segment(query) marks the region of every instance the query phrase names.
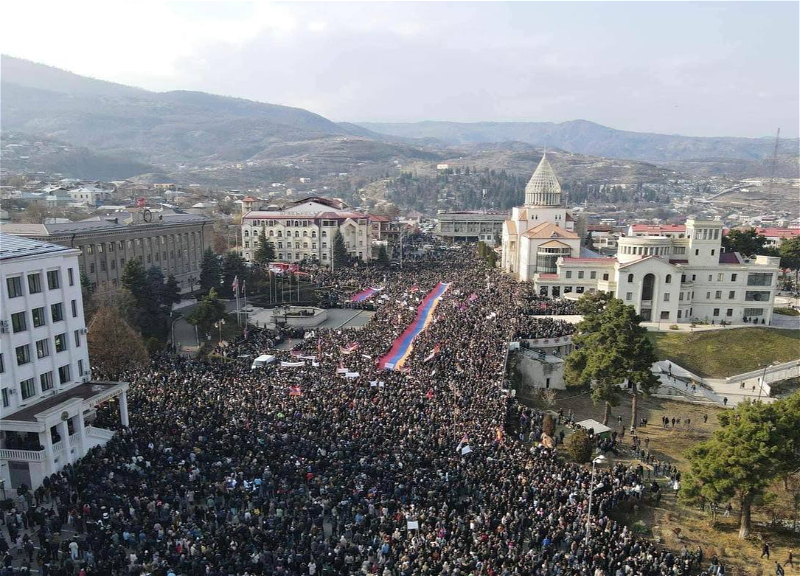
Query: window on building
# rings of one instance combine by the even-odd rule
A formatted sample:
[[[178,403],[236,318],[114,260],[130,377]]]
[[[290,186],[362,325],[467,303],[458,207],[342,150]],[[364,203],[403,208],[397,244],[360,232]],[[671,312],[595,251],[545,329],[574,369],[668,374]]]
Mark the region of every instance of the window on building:
[[[720,312],[720,309],[718,308],[714,308],[713,311],[713,315],[714,317],[718,317]]]
[[[52,322],[56,322],[63,321],[63,307],[62,303],[58,303],[51,305],[51,314]]]
[[[726,310],[726,316],[728,317],[732,317],[733,315],[733,309],[730,308]]]
[[[736,273],[732,273],[731,276],[731,282],[735,282],[737,279],[737,275]]]
[[[729,295],[728,298],[731,299],[735,299],[735,296],[736,292],[734,291],[729,291]]]
[[[45,392],[53,388],[53,374],[51,370],[47,372],[40,375],[40,387],[42,392]]]
[[[596,279],[597,272],[595,271],[591,271],[590,274],[590,279],[594,280],[595,279]]]
[[[9,407],[10,403],[9,395],[9,391],[7,388],[3,388],[2,391],[2,401],[3,407]]]
[[[578,271],[578,279],[583,279],[584,277],[584,271]]]
[[[746,291],[745,296],[745,301],[750,301],[769,302],[771,293],[768,291]]]
[[[661,311],[660,314],[660,319],[663,320],[669,320],[669,311]]]
[[[698,256],[699,254],[699,249],[696,249],[695,252],[695,256]]]
[[[54,340],[55,342],[55,349],[57,353],[61,352],[66,351],[67,347],[67,340],[65,332],[60,334],[56,335]]]
[[[41,276],[38,272],[33,274],[29,274],[28,277],[29,294],[39,293],[42,291]]]
[[[84,374],[83,361],[84,360],[80,359],[78,361],[78,368],[79,376],[83,376]]]
[[[74,331],[74,335],[75,347],[77,348],[81,346],[80,330],[76,330]]]
[[[604,273],[603,275],[603,279],[604,281],[608,281],[609,277],[609,275],[608,273]]]
[[[747,286],[769,286],[772,284],[773,274],[771,273],[749,273],[747,280]]]
[[[19,297],[23,295],[22,288],[22,284],[21,277],[17,276],[18,277],[7,277],[7,285],[8,297],[11,298]]]
[[[764,308],[745,308],[743,311],[743,316],[746,317],[759,316],[763,315]]]
[[[631,301],[633,297],[633,293],[631,292],[627,292],[626,295],[626,299],[627,301]]]
[[[668,293],[664,293],[664,299],[663,297],[664,302],[669,302],[670,300],[670,293],[666,292]]]
[[[106,262],[105,260],[101,260],[100,263],[100,267],[101,271],[106,271]]]
[[[16,355],[17,365],[23,365],[28,363],[31,361],[30,350],[30,344],[26,344],[21,346],[16,347],[15,351]]]
[[[677,314],[677,318],[680,319],[682,318],[682,311],[680,310],[678,310]]]
[[[86,246],[87,254],[91,255],[94,253],[94,249],[92,245]]]
[[[634,275],[632,274],[628,274],[627,280],[629,284],[630,283],[634,282]]]
[[[60,271],[58,270],[47,271],[48,288],[51,290],[58,289],[60,286]]]
[[[20,382],[20,387],[22,399],[26,400],[34,396],[36,393],[35,383],[33,378],[29,378]]]
[[[679,301],[683,301],[684,299],[684,294],[685,293],[681,292],[679,294]]]
[[[74,286],[74,272],[73,268],[69,268],[68,271],[68,281],[70,286]]]
[[[90,273],[93,274],[94,274],[96,270],[95,265],[94,263],[90,263]]]
[[[665,278],[665,282],[666,284],[670,284],[672,280],[672,276],[671,274],[667,274]]]
[[[715,254],[715,249],[712,249],[711,252],[711,256],[714,256]]]
[[[33,308],[32,311],[33,327],[36,328],[46,325],[46,316],[44,307]]]
[[[12,325],[12,329],[13,333],[21,332],[27,330],[26,314],[25,311],[11,314]]]
[[[0,353],[0,373],[2,373],[5,371],[4,368],[4,357],[2,353]]]
[[[715,292],[715,299],[721,299],[722,293],[723,292],[718,290],[716,291]]]
[[[69,365],[65,365],[58,368],[59,376],[59,380],[60,384],[64,384],[68,383],[71,379],[71,371]]]
[[[565,278],[570,279],[572,278],[572,271],[566,271],[565,274]]]
[[[48,339],[43,339],[37,341],[35,345],[36,346],[37,358],[40,359],[49,356],[49,343]]]

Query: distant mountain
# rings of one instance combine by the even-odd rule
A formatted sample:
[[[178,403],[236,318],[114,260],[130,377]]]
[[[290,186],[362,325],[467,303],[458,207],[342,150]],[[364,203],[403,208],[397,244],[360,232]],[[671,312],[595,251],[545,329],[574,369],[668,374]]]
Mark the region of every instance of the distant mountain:
[[[51,67],[2,55],[2,99],[1,106],[3,130],[57,139],[104,153],[129,155],[139,161],[165,166],[183,163],[203,163],[232,160],[243,161],[276,143],[340,137],[381,137],[355,125],[340,125],[314,113],[301,109],[197,92],[179,91],[157,93],[84,77]]]
[[[774,147],[774,140],[770,138],[694,137],[675,135],[631,132],[613,129],[585,120],[575,120],[561,123],[539,122],[492,122],[464,123],[431,121],[414,123],[375,123],[363,122],[358,124],[372,131],[398,137],[419,139],[429,143],[434,140],[446,145],[509,142],[522,142],[539,146],[547,145],[582,154],[614,158],[622,158],[661,163],[665,162],[731,159],[757,161],[771,158]],[[797,157],[800,140],[796,139],[781,140],[781,152]]]

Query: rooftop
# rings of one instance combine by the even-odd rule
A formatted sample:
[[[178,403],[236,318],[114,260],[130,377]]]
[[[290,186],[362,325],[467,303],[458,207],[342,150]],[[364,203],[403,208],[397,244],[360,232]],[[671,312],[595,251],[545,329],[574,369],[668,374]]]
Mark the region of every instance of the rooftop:
[[[85,400],[89,399],[95,396],[101,396],[108,392],[122,390],[119,382],[87,382],[73,387],[63,392],[56,394],[2,418],[2,420],[11,421],[25,421],[36,422],[36,416],[59,405],[71,399],[78,398]]]
[[[16,258],[38,255],[62,253],[69,252],[70,248],[4,233],[0,233],[0,260],[4,261]]]

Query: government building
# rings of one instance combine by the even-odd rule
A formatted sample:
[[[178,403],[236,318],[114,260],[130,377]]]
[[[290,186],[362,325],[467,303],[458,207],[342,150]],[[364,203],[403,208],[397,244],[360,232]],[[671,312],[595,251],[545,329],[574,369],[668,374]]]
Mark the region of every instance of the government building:
[[[36,489],[45,477],[58,471],[87,453],[93,447],[105,444],[115,432],[93,426],[97,406],[107,402],[118,402],[122,426],[128,426],[127,382],[92,382],[79,272],[79,250],[0,233],[0,380],[2,403],[0,410],[0,487],[8,491],[24,485]]]
[[[526,205],[513,209],[511,218],[504,223],[502,268],[522,281],[532,281],[539,294],[552,297],[578,298],[582,293],[607,292],[633,306],[645,322],[685,323],[696,322],[736,324],[751,323],[767,324],[771,322],[779,271],[780,258],[764,256],[745,258],[737,253],[724,253],[722,247],[723,225],[719,220],[689,220],[683,225],[651,226],[638,225],[631,228],[628,236],[619,239],[616,256],[605,257],[581,247],[581,235],[576,232],[575,219],[562,205],[560,185],[549,163],[544,156],[526,188]]]
[[[131,207],[110,217],[97,217],[82,221],[47,224],[28,224],[8,223],[3,225],[4,232],[37,240],[54,243],[77,249],[80,273],[86,274],[93,289],[104,285],[119,286],[125,263],[131,259],[138,259],[146,269],[153,265],[161,269],[165,276],[174,275],[183,291],[188,291],[198,284],[203,251],[213,243],[213,221],[202,216],[188,214],[162,213],[142,207]]]
[[[351,257],[364,261],[372,259],[373,225],[381,223],[372,221],[375,217],[349,209],[343,201],[318,197],[310,197],[293,203],[281,209],[271,207],[266,210],[254,210],[257,199],[248,197],[243,200],[242,235],[242,254],[246,261],[253,261],[258,246],[260,233],[263,229],[268,241],[273,245],[277,262],[317,261],[327,265],[333,260],[333,241],[336,231],[341,232],[347,250]]]

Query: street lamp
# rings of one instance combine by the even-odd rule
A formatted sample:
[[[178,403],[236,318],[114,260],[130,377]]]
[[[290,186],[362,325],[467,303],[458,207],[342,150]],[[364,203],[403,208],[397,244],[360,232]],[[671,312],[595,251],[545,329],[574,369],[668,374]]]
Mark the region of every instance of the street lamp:
[[[586,530],[586,542],[588,543],[590,539],[591,516],[592,504],[596,467],[596,466],[605,462],[606,458],[601,454],[592,460],[592,469],[589,494],[589,500],[587,513]]]
[[[177,351],[175,340],[175,324],[179,319],[183,318],[183,314],[178,314],[171,323],[172,344],[173,350],[173,351]]]

